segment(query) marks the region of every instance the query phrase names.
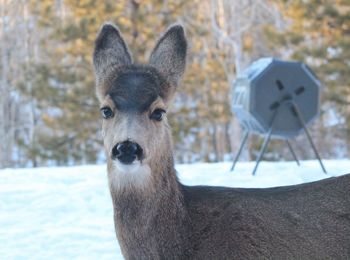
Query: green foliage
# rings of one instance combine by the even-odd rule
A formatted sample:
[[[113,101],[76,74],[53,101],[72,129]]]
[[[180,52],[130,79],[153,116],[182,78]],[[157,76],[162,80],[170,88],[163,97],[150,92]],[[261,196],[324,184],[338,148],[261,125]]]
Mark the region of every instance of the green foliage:
[[[187,71],[170,112],[170,117],[178,158],[181,162],[188,160],[182,155],[190,151],[201,160],[211,160],[213,153],[217,153],[219,140],[226,145],[221,148],[223,153],[230,153],[230,140],[225,133],[217,135],[217,126],[227,130],[232,118],[230,110],[230,88],[226,65],[232,57],[232,50],[217,41],[210,27],[210,1],[199,1],[173,0],[167,1],[147,0],[95,1],[87,0],[79,1],[29,0],[30,13],[37,18],[39,47],[39,58],[30,58],[24,81],[31,82],[32,88],[27,88],[25,82],[18,84],[22,94],[34,100],[36,112],[39,116],[35,126],[33,138],[29,144],[24,138],[17,140],[19,145],[33,165],[88,163],[94,163],[101,158],[102,145],[99,131],[100,127],[99,105],[95,97],[94,78],[92,67],[92,52],[96,35],[103,22],[111,21],[119,26],[132,52],[135,62],[146,62],[157,38],[173,22],[180,21],[185,25],[189,42],[189,53]],[[325,0],[295,1],[272,0],[273,4],[277,5],[286,22],[284,30],[277,30],[273,25],[257,26],[243,35],[243,57],[250,60],[269,55],[282,56],[287,52],[291,58],[304,61],[312,67],[326,87],[324,93],[325,104],[331,104],[345,118],[344,122],[350,123],[350,76],[349,66],[350,52],[350,2],[346,0],[330,1]],[[258,150],[260,140],[254,139],[251,147],[254,151]],[[349,125],[337,125],[350,137]],[[233,60],[228,68],[234,72]],[[270,158],[278,159],[275,155]]]
[[[119,26],[132,52],[135,62],[146,62],[150,52],[155,45],[155,41],[164,30],[179,17],[190,16],[195,16],[194,23],[187,26],[191,46],[188,70],[179,96],[176,100],[178,109],[174,107],[173,112],[176,116],[171,117],[176,144],[182,143],[187,136],[192,135],[196,139],[205,134],[202,129],[205,124],[229,121],[230,112],[227,94],[228,85],[222,69],[211,52],[203,52],[203,41],[209,37],[208,30],[204,30],[200,22],[207,19],[204,15],[196,12],[195,5],[199,3],[181,0],[165,2],[159,1],[84,1],[66,1],[63,6],[57,6],[57,1],[45,0],[39,4],[35,1],[30,2],[31,12],[38,17],[38,24],[44,33],[39,36],[41,41],[40,47],[42,60],[32,62],[29,73],[34,87],[29,94],[23,87],[23,93],[35,99],[40,113],[41,126],[36,128],[36,136],[27,147],[27,156],[36,164],[55,163],[59,164],[72,163],[93,163],[98,159],[102,149],[99,131],[100,123],[98,108],[99,105],[95,97],[94,80],[91,57],[96,35],[103,22],[112,21]],[[204,57],[205,62],[198,59],[199,54]]]

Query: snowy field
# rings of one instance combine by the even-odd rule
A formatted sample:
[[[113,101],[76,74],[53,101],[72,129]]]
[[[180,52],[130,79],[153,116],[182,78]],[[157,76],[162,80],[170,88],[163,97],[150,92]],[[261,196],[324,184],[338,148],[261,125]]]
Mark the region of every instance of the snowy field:
[[[113,222],[112,206],[108,190],[105,166],[101,165],[97,166],[90,166],[24,169],[6,169],[0,171],[0,259],[99,259],[122,259],[121,253],[115,237]],[[329,174],[325,175],[322,171],[317,161],[301,161],[302,167],[298,167],[294,162],[261,163],[256,176],[250,176],[255,163],[239,163],[233,173],[229,172],[231,163],[177,165],[180,180],[187,185],[209,185],[239,187],[267,187],[289,185],[313,181],[350,172],[350,160],[324,161]]]

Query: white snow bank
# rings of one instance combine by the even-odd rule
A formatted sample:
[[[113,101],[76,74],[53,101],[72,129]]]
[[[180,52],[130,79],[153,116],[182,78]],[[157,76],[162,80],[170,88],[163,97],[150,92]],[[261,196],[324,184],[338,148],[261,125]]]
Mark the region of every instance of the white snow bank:
[[[27,169],[6,169],[0,171],[0,259],[122,259],[121,253],[115,237],[113,219],[112,206],[107,185],[106,166],[87,166]],[[301,161],[302,167],[298,167],[294,162],[280,162],[274,163],[262,162],[255,177],[250,175],[255,163],[239,163],[233,173],[229,172],[231,163],[177,165],[180,180],[186,185],[214,185],[238,187],[269,187],[295,184],[313,181],[350,172],[350,160],[324,161],[329,174],[324,175],[317,161]]]

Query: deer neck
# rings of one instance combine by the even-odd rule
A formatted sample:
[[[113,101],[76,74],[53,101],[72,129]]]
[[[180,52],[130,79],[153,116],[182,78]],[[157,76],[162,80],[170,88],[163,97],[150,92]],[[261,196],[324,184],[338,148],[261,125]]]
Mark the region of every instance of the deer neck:
[[[138,258],[137,252],[141,254],[150,253],[150,258],[158,258],[159,254],[164,256],[167,250],[173,254],[174,252],[171,247],[186,247],[190,229],[189,218],[185,206],[180,184],[177,179],[173,157],[168,154],[156,162],[149,165],[150,171],[149,179],[146,180],[147,185],[143,187],[129,185],[118,189],[110,185],[114,208],[115,225],[119,242],[123,252],[127,255],[133,252],[135,258]],[[140,252],[134,248],[140,248]],[[184,250],[180,252],[188,252],[188,250]],[[109,175],[114,174],[111,171]]]

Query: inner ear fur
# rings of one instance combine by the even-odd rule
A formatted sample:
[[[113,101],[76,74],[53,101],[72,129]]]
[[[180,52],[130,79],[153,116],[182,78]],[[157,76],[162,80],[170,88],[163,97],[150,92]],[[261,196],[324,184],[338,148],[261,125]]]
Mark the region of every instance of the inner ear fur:
[[[178,24],[177,24],[171,26],[158,41],[156,45],[151,54],[150,58],[149,63],[159,71],[167,80],[170,84],[176,88],[179,84],[179,82],[185,70],[186,60],[187,47],[187,43],[183,27]]]
[[[107,76],[110,70],[120,66],[123,66],[132,64],[132,57],[124,40],[117,26],[111,23],[105,23],[102,27],[96,39],[95,43],[95,47],[93,57],[93,63],[95,72],[97,89],[97,95],[100,100],[106,94],[106,90],[102,81],[103,78]]]

